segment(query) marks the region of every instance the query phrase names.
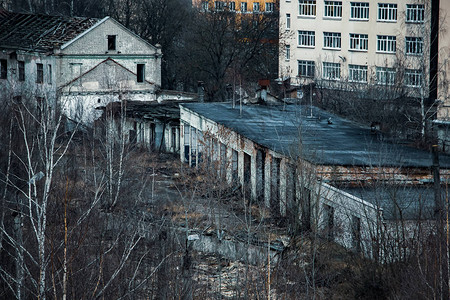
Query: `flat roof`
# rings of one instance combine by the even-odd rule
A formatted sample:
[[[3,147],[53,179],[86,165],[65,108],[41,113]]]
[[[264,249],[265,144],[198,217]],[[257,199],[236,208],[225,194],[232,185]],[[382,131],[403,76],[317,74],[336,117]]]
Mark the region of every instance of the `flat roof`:
[[[262,146],[270,149],[285,156],[295,158],[300,156],[313,163],[325,165],[358,166],[369,166],[426,168],[432,166],[432,157],[430,152],[418,149],[401,144],[397,144],[386,141],[380,133],[373,133],[370,129],[313,106],[299,105],[281,105],[277,106],[255,105],[242,105],[242,113],[238,104],[234,109],[230,103],[183,103],[182,106],[202,116],[226,127]],[[450,156],[441,153],[439,158],[441,168],[450,168]]]

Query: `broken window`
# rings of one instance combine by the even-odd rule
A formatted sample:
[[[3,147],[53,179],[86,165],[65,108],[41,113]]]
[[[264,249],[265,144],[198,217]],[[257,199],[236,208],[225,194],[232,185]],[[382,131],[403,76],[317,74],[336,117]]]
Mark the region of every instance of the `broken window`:
[[[44,72],[43,68],[43,64],[39,63],[36,64],[37,68],[37,72],[36,83],[43,83]]]
[[[21,81],[25,81],[25,62],[23,61],[18,61],[18,80]]]
[[[108,50],[116,50],[116,35],[108,35]]]
[[[144,82],[145,76],[145,64],[137,64],[137,82]]]
[[[7,60],[5,59],[1,59],[0,62],[0,79],[7,79]]]

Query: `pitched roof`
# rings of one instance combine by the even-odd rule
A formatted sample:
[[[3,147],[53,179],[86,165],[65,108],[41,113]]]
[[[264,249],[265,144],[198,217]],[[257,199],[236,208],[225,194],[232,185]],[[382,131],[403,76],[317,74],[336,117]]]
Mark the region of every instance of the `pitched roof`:
[[[15,13],[3,10],[0,14],[0,48],[31,50],[45,52],[49,51],[56,47],[60,46],[76,37],[93,26],[101,20],[94,18],[55,16],[36,14]]]

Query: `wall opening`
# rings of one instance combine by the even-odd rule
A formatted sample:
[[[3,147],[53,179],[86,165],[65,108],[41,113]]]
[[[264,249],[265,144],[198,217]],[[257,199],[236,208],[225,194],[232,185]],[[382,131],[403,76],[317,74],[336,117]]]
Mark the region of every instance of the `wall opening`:
[[[109,50],[116,50],[116,35],[108,35],[107,40],[108,51]]]
[[[260,149],[257,150],[256,163],[256,179],[257,199],[260,201],[264,201],[265,178],[265,152]]]
[[[280,205],[279,200],[280,202],[280,168],[281,160],[282,159],[273,157],[272,159],[271,178],[271,198],[270,207],[272,212],[276,216],[280,216]]]

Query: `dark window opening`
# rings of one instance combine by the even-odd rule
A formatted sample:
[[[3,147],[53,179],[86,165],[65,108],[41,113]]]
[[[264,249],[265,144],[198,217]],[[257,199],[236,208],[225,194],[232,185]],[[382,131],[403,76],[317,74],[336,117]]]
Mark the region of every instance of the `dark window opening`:
[[[43,64],[39,63],[37,63],[37,74],[36,83],[43,83]]]
[[[361,251],[361,222],[360,218],[356,217],[357,216],[352,216],[352,234],[353,250],[358,253],[362,252]]]
[[[23,61],[18,61],[18,80],[21,81],[25,81],[25,62]]]
[[[108,35],[108,50],[116,50],[116,35]]]
[[[0,79],[7,79],[7,60],[5,59],[1,59],[0,62]]]
[[[145,74],[145,64],[137,64],[137,82],[144,82]]]
[[[48,84],[50,84],[51,86],[52,82],[52,65],[49,64],[48,67]]]
[[[271,193],[270,206],[271,210],[274,214],[276,217],[280,217],[280,174],[281,159],[279,158],[273,157],[272,159],[271,170]]]
[[[324,205],[325,219],[325,225],[326,233],[328,240],[333,241],[334,239],[334,216],[335,214],[334,207],[328,205]]]

